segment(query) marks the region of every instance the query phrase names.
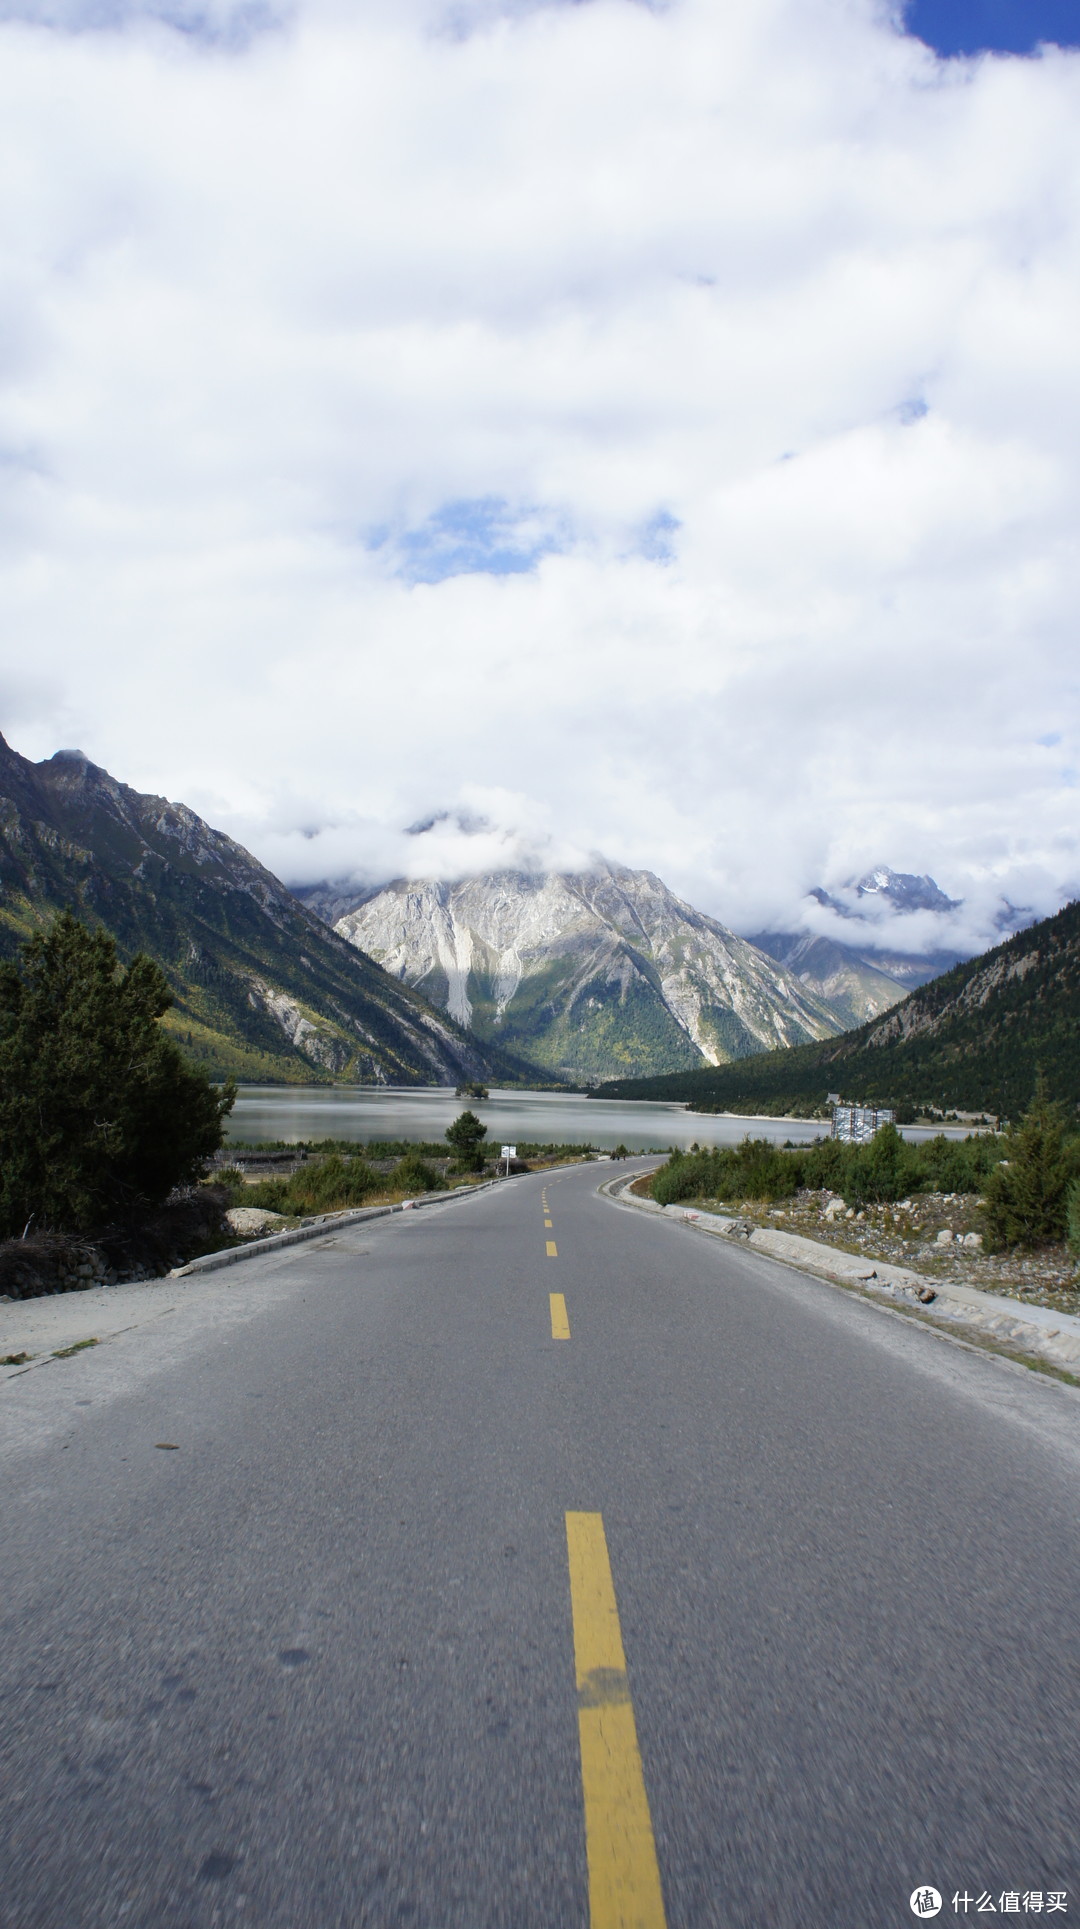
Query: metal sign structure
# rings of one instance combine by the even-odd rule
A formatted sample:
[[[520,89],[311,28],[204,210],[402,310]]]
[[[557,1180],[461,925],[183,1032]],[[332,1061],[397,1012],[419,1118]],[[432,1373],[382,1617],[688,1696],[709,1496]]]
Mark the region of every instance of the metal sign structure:
[[[833,1105],[832,1137],[843,1142],[859,1144],[869,1143],[882,1125],[895,1122],[895,1113],[893,1109],[837,1103]]]

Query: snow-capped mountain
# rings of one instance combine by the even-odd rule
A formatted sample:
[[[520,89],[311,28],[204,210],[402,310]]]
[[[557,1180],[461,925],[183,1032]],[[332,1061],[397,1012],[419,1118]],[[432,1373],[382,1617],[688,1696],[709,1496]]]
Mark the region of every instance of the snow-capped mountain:
[[[494,1040],[557,1072],[583,1081],[724,1063],[753,1053],[833,1035],[847,1023],[788,969],[677,897],[655,875],[600,862],[589,873],[532,875],[506,872],[452,882],[398,880],[348,907],[339,887],[311,887],[299,893],[340,935],[483,1039]]]
[[[830,893],[819,886],[808,894],[815,903],[845,921],[845,938],[812,930],[758,931],[749,941],[792,971],[808,991],[826,1000],[847,1027],[857,1026],[897,1004],[908,992],[949,970],[965,955],[945,945],[925,945],[927,918],[918,919],[921,944],[904,947],[906,921],[924,912],[944,920],[961,908],[961,901],[950,899],[931,876],[899,873],[884,864]],[[882,932],[887,932],[892,944],[881,945]]]
[[[883,864],[844,887],[841,896],[833,896],[820,887],[810,893],[818,902],[831,907],[845,917],[861,916],[857,900],[878,899],[887,902],[894,911],[903,915],[918,911],[929,911],[943,914],[960,909],[961,900],[951,900],[929,875],[899,873]],[[851,897],[857,901],[853,906],[850,901]]]

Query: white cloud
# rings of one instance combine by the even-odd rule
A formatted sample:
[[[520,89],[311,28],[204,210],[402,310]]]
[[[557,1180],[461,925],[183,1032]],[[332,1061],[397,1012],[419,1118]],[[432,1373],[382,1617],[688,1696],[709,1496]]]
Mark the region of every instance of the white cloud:
[[[654,869],[696,903],[747,928],[796,917],[805,891],[883,862],[935,876],[968,906],[967,941],[987,935],[1001,895],[1045,912],[1078,887],[1076,679],[1080,238],[1080,54],[941,64],[871,0],[452,6],[385,0],[266,9],[116,5],[96,12],[58,3],[0,24],[0,491],[0,616],[12,645],[3,694],[13,742],[32,756],[74,741],[131,783],[186,799],[292,879],[434,867],[603,853]],[[409,840],[406,828],[442,810],[441,829]],[[452,828],[460,812],[493,828],[466,835]]]

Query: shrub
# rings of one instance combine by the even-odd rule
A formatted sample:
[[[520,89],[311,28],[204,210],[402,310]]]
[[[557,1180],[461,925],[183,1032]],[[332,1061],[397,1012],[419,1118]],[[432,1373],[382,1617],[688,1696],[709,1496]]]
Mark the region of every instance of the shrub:
[[[245,1202],[248,1189],[242,1168],[235,1166],[218,1167],[214,1172],[213,1179],[214,1185],[221,1188],[229,1195],[229,1205]]]
[[[282,1209],[300,1213],[333,1211],[361,1205],[372,1192],[383,1188],[384,1181],[361,1156],[345,1158],[337,1153],[327,1158],[304,1165],[286,1184],[288,1206]],[[274,1180],[263,1184],[274,1185]]]
[[[940,1137],[918,1145],[908,1144],[892,1124],[882,1127],[866,1147],[826,1138],[804,1147],[775,1147],[770,1141],[746,1139],[739,1145],[686,1154],[675,1150],[653,1177],[652,1195],[661,1205],[692,1197],[732,1200],[780,1200],[803,1188],[840,1192],[850,1205],[889,1202],[922,1190],[981,1192],[1001,1157],[1000,1142],[988,1136],[970,1136],[960,1143]]]
[[[249,1185],[245,1184],[237,1191],[230,1190],[230,1204],[240,1204],[287,1214],[299,1210],[290,1203],[289,1181],[283,1178],[271,1178]]]
[[[432,1166],[413,1153],[404,1157],[389,1175],[388,1185],[391,1190],[398,1190],[411,1194],[418,1194],[445,1189],[445,1182]]]
[[[912,1156],[915,1149],[908,1146],[893,1123],[882,1125],[867,1145],[853,1148],[840,1188],[848,1206],[855,1206],[899,1200],[921,1183],[918,1158]]]
[[[652,1196],[662,1205],[690,1197],[768,1200],[789,1196],[799,1185],[799,1169],[792,1159],[767,1141],[746,1139],[738,1146],[688,1154],[673,1150],[667,1164],[653,1175]]]

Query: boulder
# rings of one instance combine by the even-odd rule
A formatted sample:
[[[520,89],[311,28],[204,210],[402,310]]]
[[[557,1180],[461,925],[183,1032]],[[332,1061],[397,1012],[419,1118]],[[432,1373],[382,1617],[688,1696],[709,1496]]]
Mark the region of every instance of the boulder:
[[[285,1215],[267,1209],[241,1206],[231,1208],[225,1213],[226,1222],[231,1232],[244,1237],[256,1236],[274,1230],[285,1223]]]

